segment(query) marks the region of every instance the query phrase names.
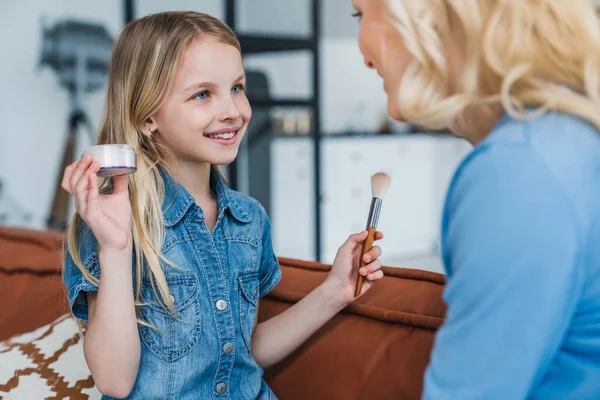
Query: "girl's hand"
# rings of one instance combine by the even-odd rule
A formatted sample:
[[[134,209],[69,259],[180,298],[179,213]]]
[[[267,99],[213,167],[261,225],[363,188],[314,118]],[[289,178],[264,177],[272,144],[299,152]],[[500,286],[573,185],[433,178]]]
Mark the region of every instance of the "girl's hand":
[[[367,230],[350,236],[346,241],[339,249],[328,277],[324,283],[327,287],[327,291],[333,296],[333,300],[342,306],[349,304],[355,300],[354,296],[357,279],[359,273],[365,277],[361,292],[359,297],[368,291],[376,281],[383,278],[383,271],[381,271],[381,262],[379,259],[382,253],[380,246],[375,246],[363,256],[366,265],[359,270],[362,245],[367,236]],[[383,236],[382,232],[376,231],[375,240],[381,240]]]
[[[76,211],[87,224],[103,249],[123,250],[132,243],[132,212],[128,189],[128,175],[114,176],[114,192],[109,195],[99,195],[97,173],[100,167],[99,163],[95,162],[90,154],[86,154],[82,159],[68,166],[65,170],[61,186],[64,189],[75,197]]]

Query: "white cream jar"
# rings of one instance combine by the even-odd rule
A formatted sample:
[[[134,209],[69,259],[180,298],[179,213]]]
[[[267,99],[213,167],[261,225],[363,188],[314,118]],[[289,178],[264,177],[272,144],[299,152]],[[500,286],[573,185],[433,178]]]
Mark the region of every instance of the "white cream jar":
[[[97,175],[100,177],[114,176],[133,173],[137,170],[136,154],[132,146],[123,144],[108,144],[89,147],[83,150],[82,157],[86,154],[91,154],[94,160],[100,164],[100,168]]]

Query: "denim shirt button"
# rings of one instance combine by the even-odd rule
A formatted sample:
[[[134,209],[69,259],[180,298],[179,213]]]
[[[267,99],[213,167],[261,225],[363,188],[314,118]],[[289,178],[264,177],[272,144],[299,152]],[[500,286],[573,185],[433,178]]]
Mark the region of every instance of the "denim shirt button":
[[[223,350],[225,354],[231,354],[233,350],[233,344],[231,343],[227,343],[223,346]]]
[[[224,300],[219,300],[216,302],[216,306],[219,311],[224,311],[226,309],[228,305],[226,301]]]
[[[227,388],[227,386],[223,383],[219,383],[216,388],[217,393],[222,394],[224,394],[226,392]]]

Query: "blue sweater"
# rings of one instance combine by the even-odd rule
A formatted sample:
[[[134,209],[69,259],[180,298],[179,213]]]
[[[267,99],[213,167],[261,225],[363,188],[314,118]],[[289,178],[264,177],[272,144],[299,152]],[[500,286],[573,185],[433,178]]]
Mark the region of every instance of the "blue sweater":
[[[448,192],[442,224],[442,255],[448,278],[444,298],[448,306],[447,318],[436,337],[432,357],[425,376],[424,399],[484,400],[553,399],[600,399],[600,132],[588,123],[569,115],[550,113],[531,121],[520,121],[504,116],[488,138],[474,148],[457,170]]]

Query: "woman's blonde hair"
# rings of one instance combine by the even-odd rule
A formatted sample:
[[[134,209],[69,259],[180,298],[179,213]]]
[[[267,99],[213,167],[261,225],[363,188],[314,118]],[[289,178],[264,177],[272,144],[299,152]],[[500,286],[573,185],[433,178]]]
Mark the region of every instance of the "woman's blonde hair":
[[[515,117],[525,117],[525,107],[533,107],[541,111],[550,110],[568,113],[585,119],[600,129],[600,19],[590,0],[451,0],[431,1],[387,0],[389,21],[400,33],[413,58],[403,78],[399,94],[399,111],[406,120],[432,129],[451,127],[460,132],[467,124],[463,117],[468,108],[501,107]],[[455,47],[464,49],[460,57],[460,71],[452,71],[448,53],[448,40],[459,40]]]
[[[169,263],[161,252],[164,230],[162,207],[165,196],[165,187],[159,167],[169,170],[165,157],[166,150],[155,141],[154,135],[145,128],[144,122],[159,110],[170,91],[185,51],[192,42],[200,36],[208,35],[240,50],[240,46],[235,34],[229,27],[217,19],[205,14],[193,12],[166,12],[147,16],[132,22],[124,28],[115,44],[109,69],[106,99],[103,118],[99,130],[97,144],[128,144],[134,147],[137,154],[137,172],[129,176],[129,190],[133,219],[132,228],[136,278],[136,305],[140,305],[141,279],[145,272],[150,277],[154,291],[158,290],[162,306],[174,313],[173,303],[159,260]],[[67,229],[67,244],[71,257],[85,278],[98,287],[99,281],[84,267],[79,248],[81,218],[75,213]],[[111,181],[105,179],[100,182],[100,192],[110,192]],[[149,270],[143,270],[145,262]]]

